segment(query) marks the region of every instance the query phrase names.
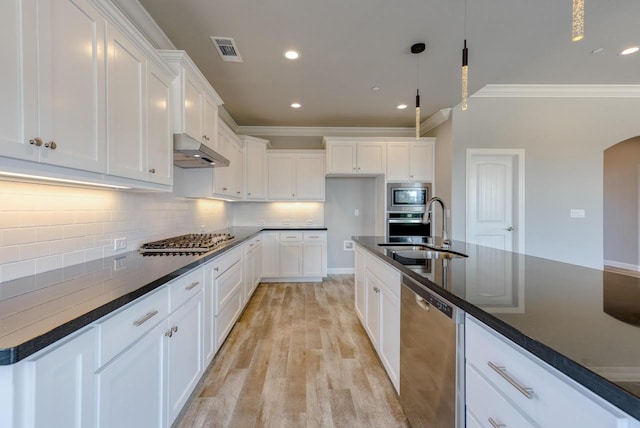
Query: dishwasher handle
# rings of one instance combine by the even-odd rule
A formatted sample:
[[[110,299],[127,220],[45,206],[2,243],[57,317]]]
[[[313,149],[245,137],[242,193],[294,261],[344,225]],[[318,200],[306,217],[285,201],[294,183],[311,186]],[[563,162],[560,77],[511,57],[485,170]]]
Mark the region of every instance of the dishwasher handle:
[[[430,306],[428,302],[423,298],[416,294],[415,297],[416,302],[419,307],[423,310],[425,311],[429,311],[430,310]]]

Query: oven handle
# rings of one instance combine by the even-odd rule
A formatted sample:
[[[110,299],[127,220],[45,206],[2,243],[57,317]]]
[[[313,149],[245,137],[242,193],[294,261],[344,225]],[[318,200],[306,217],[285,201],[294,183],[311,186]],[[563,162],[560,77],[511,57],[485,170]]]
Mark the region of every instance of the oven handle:
[[[413,220],[398,220],[388,219],[387,222],[391,224],[417,224],[422,223],[422,220],[417,220],[419,219]]]

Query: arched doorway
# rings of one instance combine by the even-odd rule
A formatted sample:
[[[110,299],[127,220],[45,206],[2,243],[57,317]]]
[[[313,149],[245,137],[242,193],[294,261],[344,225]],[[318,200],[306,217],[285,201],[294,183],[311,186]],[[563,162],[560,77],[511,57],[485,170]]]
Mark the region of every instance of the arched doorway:
[[[640,136],[617,143],[604,151],[603,185],[603,202],[604,266],[640,272]]]

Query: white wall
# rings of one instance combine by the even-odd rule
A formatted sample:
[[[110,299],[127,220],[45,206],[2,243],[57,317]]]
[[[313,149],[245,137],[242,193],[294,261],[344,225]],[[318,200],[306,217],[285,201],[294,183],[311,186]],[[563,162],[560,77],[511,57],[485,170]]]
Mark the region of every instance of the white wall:
[[[35,274],[113,255],[113,238],[125,237],[128,241],[127,251],[135,250],[144,242],[176,235],[205,231],[214,231],[228,227],[230,220],[230,211],[226,202],[211,200],[196,200],[177,198],[171,193],[136,193],[77,188],[6,181],[0,181],[0,282]]]
[[[602,267],[603,255],[603,152],[607,147],[640,134],[640,99],[636,98],[473,98],[468,111],[462,112],[458,106],[452,112],[453,157],[452,168],[452,223],[453,239],[465,239],[465,161],[467,148],[524,148],[526,153],[525,176],[526,193],[525,198],[525,253],[533,255],[598,268]],[[573,208],[586,209],[586,217],[582,219],[569,219],[569,210]]]

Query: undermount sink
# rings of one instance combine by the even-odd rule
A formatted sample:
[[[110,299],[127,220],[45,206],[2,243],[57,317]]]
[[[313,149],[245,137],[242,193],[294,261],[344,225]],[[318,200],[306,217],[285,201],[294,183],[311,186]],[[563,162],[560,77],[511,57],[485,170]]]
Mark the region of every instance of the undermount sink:
[[[447,250],[426,245],[405,244],[391,243],[381,243],[380,246],[391,252],[394,259],[417,260],[451,259],[458,258],[464,258],[468,257],[467,255]]]
[[[397,244],[377,244],[383,247],[387,250],[396,252],[399,251],[413,251],[430,250],[431,248],[422,245],[408,244]]]

